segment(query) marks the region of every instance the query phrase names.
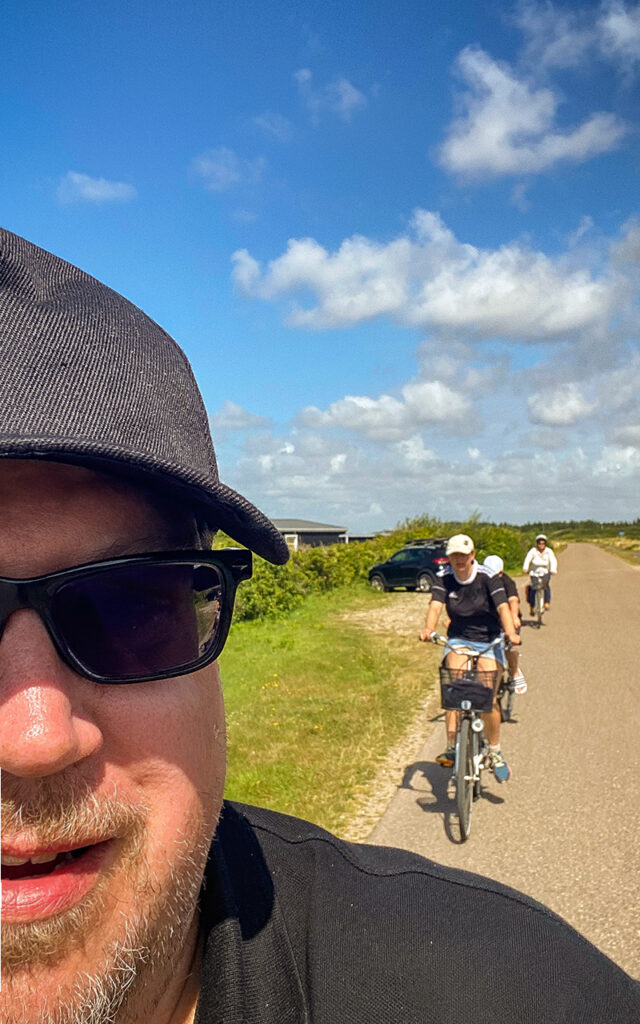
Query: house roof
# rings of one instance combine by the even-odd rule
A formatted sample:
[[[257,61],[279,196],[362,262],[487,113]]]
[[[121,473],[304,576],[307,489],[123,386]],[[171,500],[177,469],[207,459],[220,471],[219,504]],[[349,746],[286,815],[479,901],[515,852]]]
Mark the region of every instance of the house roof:
[[[296,532],[345,533],[347,528],[343,526],[339,526],[322,523],[300,519],[272,519],[274,526],[281,532]]]

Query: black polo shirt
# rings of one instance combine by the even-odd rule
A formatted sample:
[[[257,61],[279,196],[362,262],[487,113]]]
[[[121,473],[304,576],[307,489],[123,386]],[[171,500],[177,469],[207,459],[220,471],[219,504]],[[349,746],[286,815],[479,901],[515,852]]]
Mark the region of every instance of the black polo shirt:
[[[448,636],[483,643],[489,643],[501,633],[501,625],[497,610],[499,605],[508,600],[500,576],[492,573],[484,566],[475,562],[469,581],[461,582],[457,579],[451,566],[448,566],[432,585],[431,591],[432,599],[444,603],[451,621],[448,628]]]
[[[195,1024],[470,1024],[637,1024],[640,1019],[640,986],[557,916],[537,902],[492,880],[442,866],[405,851],[346,843],[306,822],[257,808],[226,804],[213,844],[202,895],[203,965]]]

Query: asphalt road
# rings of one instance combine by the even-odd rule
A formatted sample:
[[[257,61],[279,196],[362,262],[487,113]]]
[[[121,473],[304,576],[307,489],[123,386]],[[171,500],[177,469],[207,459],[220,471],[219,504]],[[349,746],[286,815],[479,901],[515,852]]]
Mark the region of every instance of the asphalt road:
[[[403,781],[368,840],[413,850],[440,862],[493,877],[533,896],[557,912],[633,976],[640,976],[640,680],[636,654],[640,605],[640,570],[588,544],[571,544],[559,558],[559,572],[552,585],[553,604],[540,631],[528,625],[528,609],[524,617],[521,665],[530,686],[527,695],[516,697],[515,722],[502,724],[502,749],[514,772],[510,783],[501,785],[487,772],[483,796],[474,804],[471,834],[466,843],[460,843],[449,772],[433,761],[444,745],[444,727],[439,719],[423,746],[404,767]]]

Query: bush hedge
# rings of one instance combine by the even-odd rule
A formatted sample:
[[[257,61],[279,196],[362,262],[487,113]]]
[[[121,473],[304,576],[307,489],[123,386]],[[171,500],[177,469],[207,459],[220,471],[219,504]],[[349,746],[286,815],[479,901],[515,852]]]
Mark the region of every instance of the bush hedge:
[[[254,577],[240,586],[236,598],[235,619],[247,620],[284,615],[300,605],[310,594],[329,591],[360,580],[366,583],[369,567],[383,561],[410,540],[422,537],[446,537],[456,533],[468,533],[475,541],[478,560],[482,561],[488,554],[498,554],[503,558],[507,572],[519,572],[525,554],[531,544],[530,531],[517,527],[480,522],[476,516],[466,522],[446,523],[424,516],[404,522],[388,534],[368,541],[302,549],[293,553],[286,566],[275,566],[254,555]],[[235,543],[224,535],[217,534],[216,548]]]

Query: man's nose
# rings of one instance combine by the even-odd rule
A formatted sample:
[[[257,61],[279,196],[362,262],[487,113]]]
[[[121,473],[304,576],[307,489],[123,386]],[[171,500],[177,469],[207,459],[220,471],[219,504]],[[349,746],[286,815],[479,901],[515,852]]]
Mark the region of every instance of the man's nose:
[[[103,744],[102,732],[90,713],[92,683],[80,678],[61,661],[43,624],[34,611],[17,611],[9,618],[0,642],[0,768],[20,777],[43,777],[54,774],[96,753]]]

